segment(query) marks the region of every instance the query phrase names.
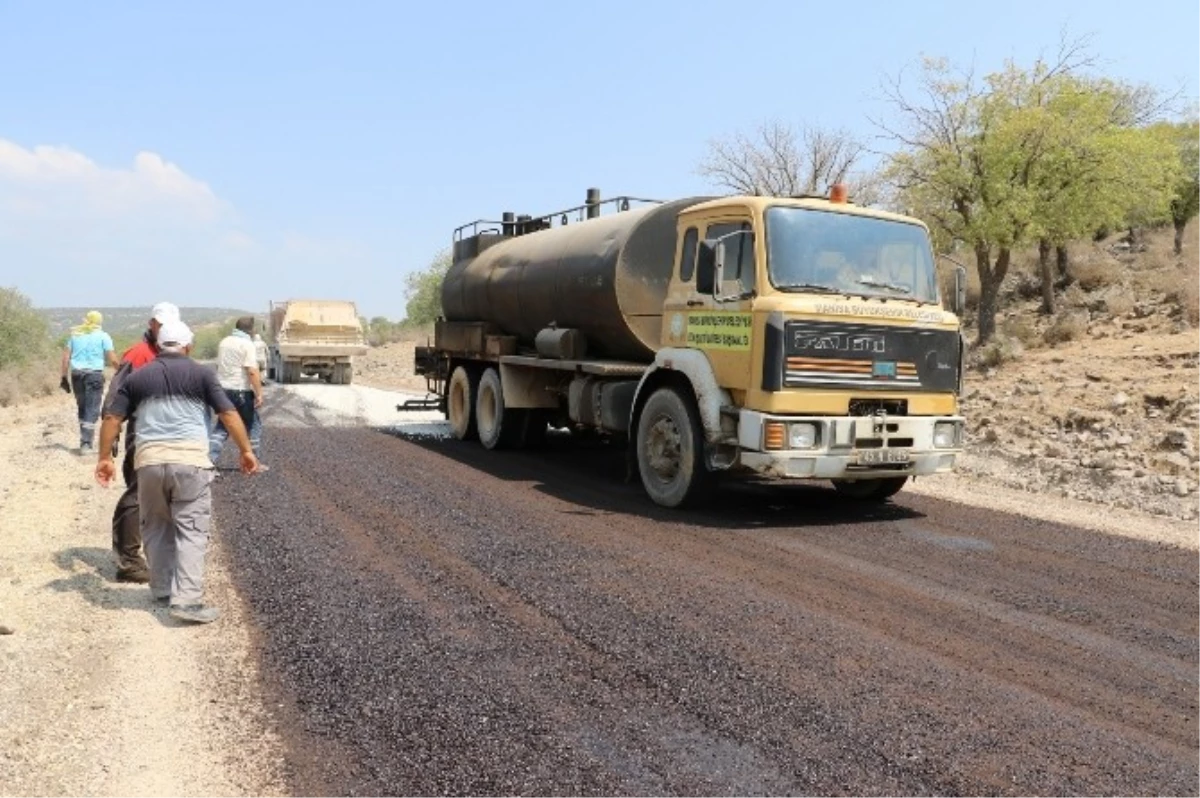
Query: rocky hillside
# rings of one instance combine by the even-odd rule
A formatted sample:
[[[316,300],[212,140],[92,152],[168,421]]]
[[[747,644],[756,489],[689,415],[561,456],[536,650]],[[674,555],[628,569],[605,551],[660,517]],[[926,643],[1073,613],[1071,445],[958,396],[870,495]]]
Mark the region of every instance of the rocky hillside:
[[[1027,253],[1006,283],[1004,308],[996,341],[971,353],[963,404],[969,431],[964,471],[1011,486],[1184,519],[1197,518],[1198,459],[1196,442],[1200,413],[1198,383],[1197,239],[1195,222],[1188,228],[1183,256],[1173,255],[1169,231],[1150,231],[1137,245],[1117,238],[1071,246],[1073,282],[1061,295],[1057,314],[1041,315],[1034,253]]]
[[[104,315],[104,328],[115,338],[137,340],[145,330],[150,309],[146,307],[96,308],[74,307],[38,309],[49,321],[52,336],[57,337],[65,335],[72,326],[80,323],[87,312],[93,309],[98,310]],[[250,312],[227,308],[185,307],[180,309],[183,319],[195,329],[208,325],[221,323]]]

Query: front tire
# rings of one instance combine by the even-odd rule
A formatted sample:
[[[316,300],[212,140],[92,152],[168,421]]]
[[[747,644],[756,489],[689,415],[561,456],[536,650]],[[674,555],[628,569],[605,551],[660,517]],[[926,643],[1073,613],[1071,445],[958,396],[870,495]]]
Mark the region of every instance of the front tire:
[[[467,367],[459,365],[454,369],[447,387],[446,408],[447,418],[457,440],[472,440],[478,437],[475,409],[478,379]]]
[[[703,453],[703,433],[693,404],[673,388],[659,388],[647,400],[639,419],[636,444],[637,463],[644,488],[653,501],[661,506],[673,508],[693,505],[709,491],[715,480],[714,475],[705,468]]]
[[[864,502],[877,503],[885,501],[893,496],[903,488],[907,481],[908,477],[894,477],[869,480],[832,480],[833,484],[838,493],[846,498]]]

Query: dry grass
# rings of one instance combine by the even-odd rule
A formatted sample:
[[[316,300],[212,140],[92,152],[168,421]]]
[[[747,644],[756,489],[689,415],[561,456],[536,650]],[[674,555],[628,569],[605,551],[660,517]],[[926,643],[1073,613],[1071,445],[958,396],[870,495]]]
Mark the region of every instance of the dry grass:
[[[1044,332],[1043,339],[1046,343],[1052,346],[1056,344],[1081,339],[1086,335],[1088,321],[1086,313],[1072,312],[1063,312],[1058,315],[1053,322]]]
[[[58,390],[59,374],[57,363],[46,360],[40,360],[20,366],[10,366],[0,371],[0,407],[12,406],[29,398],[48,395]]]
[[[1193,327],[1200,325],[1200,271],[1195,260],[1191,262],[1182,262],[1174,271],[1174,279],[1172,287],[1163,293],[1167,300],[1177,305],[1181,309],[1183,317]]]
[[[1132,312],[1136,303],[1134,298],[1130,292],[1119,290],[1112,290],[1104,298],[1104,306],[1109,315],[1115,318],[1119,318],[1127,315]]]
[[[1069,270],[1078,285],[1085,291],[1092,292],[1121,282],[1122,277],[1128,270],[1127,266],[1108,254],[1094,250],[1078,257],[1071,264]]]
[[[1042,338],[1033,320],[1027,316],[1013,316],[1006,319],[1001,325],[1001,331],[1003,335],[1019,342],[1024,348],[1039,348],[1042,344]]]
[[[1024,346],[1019,341],[1001,334],[995,336],[988,342],[975,350],[971,357],[973,365],[984,368],[995,368],[1007,363],[1017,360],[1024,354]]]

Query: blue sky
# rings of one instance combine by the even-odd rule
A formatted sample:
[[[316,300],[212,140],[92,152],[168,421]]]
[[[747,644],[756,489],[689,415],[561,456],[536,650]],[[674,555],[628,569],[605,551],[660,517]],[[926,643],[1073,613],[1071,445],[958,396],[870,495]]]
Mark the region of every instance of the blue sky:
[[[714,191],[695,171],[711,140],[751,131],[763,121],[844,129],[868,141],[878,132],[867,119],[890,114],[880,97],[881,79],[915,68],[921,55],[942,56],[981,73],[1054,52],[1061,32],[1090,37],[1102,73],[1197,99],[1200,17],[1196,2],[1006,2],[1002,4],[617,1],[551,4],[418,2],[0,2],[0,286],[17,287],[38,306],[176,304],[264,309],[270,299],[309,296],[354,299],[366,316],[403,317],[405,276],[427,267],[459,223],[508,211],[539,213],[581,203],[585,188],[664,199]]]

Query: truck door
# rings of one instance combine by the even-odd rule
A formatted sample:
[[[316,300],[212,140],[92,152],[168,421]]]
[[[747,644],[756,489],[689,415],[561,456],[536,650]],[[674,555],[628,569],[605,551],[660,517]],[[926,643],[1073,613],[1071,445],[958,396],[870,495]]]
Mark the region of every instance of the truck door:
[[[704,351],[713,367],[719,385],[733,390],[746,389],[750,382],[753,344],[752,293],[756,284],[756,237],[752,223],[745,217],[720,217],[710,220],[700,221],[684,229],[678,247],[678,269],[665,303],[663,339],[665,345],[694,348]],[[715,285],[715,248],[713,244],[718,239],[725,241],[726,259],[726,278],[740,278],[740,299],[722,293],[722,286]]]

